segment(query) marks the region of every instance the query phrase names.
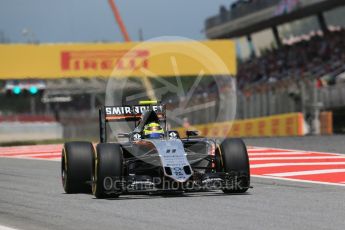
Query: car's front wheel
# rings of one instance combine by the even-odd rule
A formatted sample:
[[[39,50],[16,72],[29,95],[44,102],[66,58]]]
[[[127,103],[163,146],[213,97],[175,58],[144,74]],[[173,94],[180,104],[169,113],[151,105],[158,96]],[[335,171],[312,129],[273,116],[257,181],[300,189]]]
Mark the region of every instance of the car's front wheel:
[[[249,159],[246,146],[244,142],[240,139],[226,139],[219,145],[220,149],[221,157],[223,165],[223,170],[231,175],[235,175],[234,181],[231,188],[223,189],[223,193],[243,193],[247,191],[250,186],[250,172]]]
[[[121,185],[123,173],[123,156],[122,149],[120,144],[112,143],[102,143],[97,145],[96,150],[96,156],[95,160],[93,164],[92,175],[92,191],[93,195],[97,198],[114,198],[118,197],[121,191]]]
[[[61,163],[61,175],[63,187],[66,193],[91,193],[91,187],[89,183],[91,182],[91,176],[92,164],[94,156],[94,148],[91,142],[66,142],[62,150]]]

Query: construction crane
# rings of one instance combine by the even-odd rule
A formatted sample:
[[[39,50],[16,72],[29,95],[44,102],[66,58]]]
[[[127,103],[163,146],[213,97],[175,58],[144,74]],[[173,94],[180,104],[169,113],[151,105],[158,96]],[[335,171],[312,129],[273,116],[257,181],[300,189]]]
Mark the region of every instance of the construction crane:
[[[114,0],[108,0],[108,2],[112,11],[116,21],[121,31],[123,38],[125,42],[130,42],[131,40],[126,28],[126,27],[122,19],[119,11],[116,5]],[[157,100],[155,95],[153,87],[148,77],[145,76],[141,79],[146,89],[147,96],[152,100]]]
[[[115,0],[108,0],[108,2],[110,6],[116,21],[120,29],[125,42],[130,42],[131,40],[128,33],[126,28],[124,24],[119,11],[114,1]]]

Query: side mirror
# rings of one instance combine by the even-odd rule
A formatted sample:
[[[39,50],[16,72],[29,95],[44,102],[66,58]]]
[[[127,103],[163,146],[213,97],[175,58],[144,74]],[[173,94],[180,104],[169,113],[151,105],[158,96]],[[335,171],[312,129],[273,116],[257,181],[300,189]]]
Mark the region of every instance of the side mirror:
[[[186,136],[189,138],[190,137],[194,137],[199,136],[199,135],[198,131],[191,131],[187,130],[186,132]]]
[[[119,133],[117,136],[117,137],[122,138],[129,138],[130,136],[130,134],[128,133]]]

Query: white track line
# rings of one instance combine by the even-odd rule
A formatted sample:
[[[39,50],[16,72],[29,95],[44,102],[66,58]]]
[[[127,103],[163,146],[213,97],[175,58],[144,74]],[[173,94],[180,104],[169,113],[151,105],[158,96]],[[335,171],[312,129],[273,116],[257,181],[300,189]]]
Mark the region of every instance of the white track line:
[[[32,152],[34,153],[30,153],[14,154],[0,154],[0,157],[18,157],[33,156],[40,156],[55,155],[60,154],[61,156],[61,152],[57,152],[41,153],[36,153]]]
[[[345,152],[343,153],[326,152],[314,151],[309,151],[311,150],[306,151],[294,149],[289,149],[273,148],[262,148],[265,149],[269,149],[270,151],[275,150],[278,152],[281,151],[298,152],[303,152],[307,154],[311,154],[314,153],[319,154],[317,153],[322,154],[336,155],[345,156]],[[250,152],[250,149],[248,149],[248,152]]]
[[[327,169],[323,170],[316,170],[304,171],[292,172],[278,173],[270,174],[266,174],[264,175],[279,177],[287,177],[296,176],[313,175],[321,174],[338,173],[345,172],[345,169]]]
[[[344,159],[345,161],[345,156],[311,156],[309,157],[258,157],[250,158],[250,160],[262,161],[269,160],[304,160],[321,159]]]
[[[273,152],[268,153],[270,152],[264,153],[253,153],[249,152],[248,155],[251,156],[264,156],[273,155],[271,156],[278,155],[307,155],[312,153],[304,152],[275,152],[271,153]]]
[[[20,155],[37,154],[44,154],[57,153],[61,153],[61,151],[53,150],[49,150],[45,151],[35,151],[19,152],[1,152],[0,150],[0,156],[13,156]]]
[[[18,229],[5,226],[1,225],[0,226],[0,230],[18,230]]]
[[[274,167],[291,166],[303,166],[320,165],[345,165],[345,162],[306,162],[304,163],[270,163],[258,164],[254,164],[250,165],[250,168],[265,168]]]
[[[285,152],[283,153],[288,152],[294,152],[291,150],[287,150],[289,149],[284,150],[284,149],[279,150],[271,149],[248,149],[247,151],[250,153],[263,153],[268,152],[266,153],[273,152]]]
[[[27,158],[33,157],[37,157],[44,156],[42,157],[46,156],[59,155],[60,158],[61,154],[62,153],[58,152],[56,153],[40,153],[34,154],[36,153],[30,154],[14,155],[10,157],[18,158],[29,157]]]
[[[38,158],[22,157],[16,157],[10,156],[12,157],[7,156],[4,156],[0,157],[1,158],[12,159],[27,160],[33,160],[48,161],[61,161],[61,157],[51,158]]]
[[[263,178],[267,179],[278,180],[288,181],[295,182],[310,183],[314,184],[329,185],[344,187],[345,187],[345,184],[339,183],[323,182],[317,181],[305,180],[295,179],[279,177],[268,176],[256,175],[251,175],[251,177]]]
[[[56,149],[60,149],[62,148],[62,144],[61,146],[35,146],[19,147],[21,146],[15,147],[0,147],[0,151],[26,151],[39,150]]]

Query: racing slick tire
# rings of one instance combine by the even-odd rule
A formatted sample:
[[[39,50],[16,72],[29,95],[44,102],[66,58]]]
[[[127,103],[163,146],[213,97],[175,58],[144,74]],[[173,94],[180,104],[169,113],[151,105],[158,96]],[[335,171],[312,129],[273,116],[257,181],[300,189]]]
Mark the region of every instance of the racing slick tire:
[[[122,180],[123,170],[123,154],[122,149],[120,144],[112,143],[99,143],[96,148],[96,156],[95,160],[93,164],[92,177],[92,192],[95,197],[100,199],[103,198],[117,198],[120,192],[119,187],[122,185],[119,185]],[[110,193],[108,191],[112,189],[115,189]],[[117,187],[114,186],[117,185]]]
[[[65,143],[62,151],[61,164],[61,172],[62,182],[64,190],[67,194],[76,193],[91,193],[91,186],[87,182],[91,182],[91,178],[92,164],[94,156],[94,148],[91,142],[68,142]]]
[[[249,160],[247,151],[245,143],[240,139],[225,139],[220,146],[221,157],[223,162],[223,168],[224,172],[230,173],[235,173],[236,177],[234,187],[230,189],[223,189],[223,193],[243,193],[247,191],[250,185],[250,173]]]

